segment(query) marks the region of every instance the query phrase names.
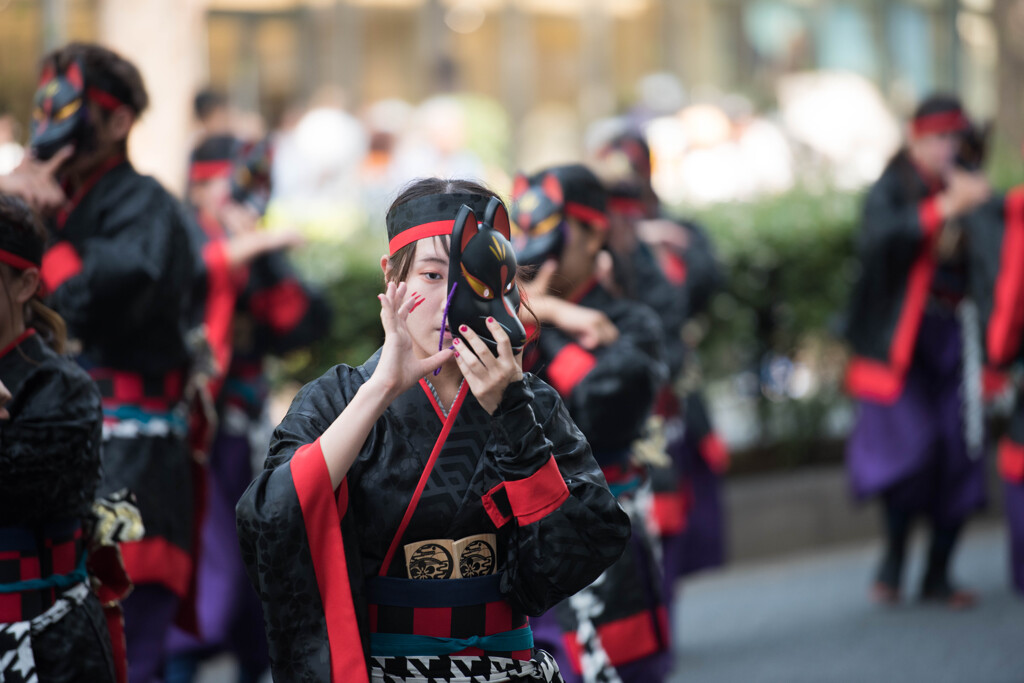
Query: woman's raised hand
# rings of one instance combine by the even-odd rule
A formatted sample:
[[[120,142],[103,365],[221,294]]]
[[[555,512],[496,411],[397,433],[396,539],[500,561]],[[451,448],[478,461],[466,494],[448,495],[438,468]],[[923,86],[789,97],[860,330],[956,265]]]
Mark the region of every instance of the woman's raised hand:
[[[497,344],[498,354],[496,358],[486,343],[468,326],[460,326],[459,333],[466,339],[465,343],[456,337],[453,341],[456,361],[470,389],[482,407],[490,414],[494,413],[501,401],[506,387],[511,383],[523,379],[521,355],[514,354],[509,338],[503,327],[492,318],[488,318],[486,324]]]
[[[453,351],[449,349],[442,350],[423,360],[416,356],[415,345],[407,325],[408,316],[419,300],[415,295],[407,295],[407,284],[389,282],[385,293],[377,295],[381,305],[381,318],[385,333],[385,340],[380,359],[371,379],[388,397],[395,397],[411,387],[423,377],[435,370],[452,357]]]

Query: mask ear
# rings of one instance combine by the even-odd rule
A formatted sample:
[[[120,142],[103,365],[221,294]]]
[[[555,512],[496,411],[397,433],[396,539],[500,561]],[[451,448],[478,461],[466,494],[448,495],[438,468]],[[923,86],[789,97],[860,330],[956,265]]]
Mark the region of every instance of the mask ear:
[[[474,213],[468,206],[462,205],[456,217],[453,227],[451,242],[451,253],[450,262],[455,263],[461,259],[461,255],[471,239],[479,232],[479,225]]]
[[[512,196],[513,202],[517,200],[529,189],[529,182],[527,177],[521,173],[517,173],[514,179],[512,191]]]
[[[498,198],[492,198],[486,209],[483,223],[500,232],[506,240],[511,240],[509,216],[503,203]]]
[[[84,79],[82,69],[80,62],[76,60],[67,68],[66,77],[75,90],[82,91],[84,84]]]
[[[46,84],[54,78],[56,73],[55,64],[51,61],[45,65],[40,76],[37,87],[41,87]]]
[[[549,173],[542,182],[542,187],[546,196],[556,205],[561,205],[564,200],[564,193],[561,185],[557,177],[553,174]]]

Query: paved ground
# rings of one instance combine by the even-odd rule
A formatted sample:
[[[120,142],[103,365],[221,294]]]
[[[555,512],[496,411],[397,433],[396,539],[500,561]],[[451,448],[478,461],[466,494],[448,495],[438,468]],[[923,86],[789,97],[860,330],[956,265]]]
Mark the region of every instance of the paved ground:
[[[773,561],[751,564],[697,578],[687,584],[683,600],[675,614],[678,667],[673,683],[1024,683],[1024,600],[1009,592],[1005,528],[991,523],[969,530],[957,562],[956,575],[982,597],[978,608],[963,614],[911,602],[894,609],[877,608],[866,599],[867,578],[873,570],[877,551],[873,545],[860,544]],[[232,683],[233,666],[224,659],[209,663],[200,679],[200,683]],[[920,573],[921,538],[907,576],[914,580]]]
[[[861,681],[915,683],[1024,683],[1024,600],[1009,591],[1005,529],[992,523],[969,531],[956,564],[956,577],[979,593],[982,601],[975,610],[956,614],[943,608],[910,602],[893,609],[877,608],[866,599],[866,585],[876,560],[876,547],[863,544],[766,563],[753,564],[695,579],[686,586],[682,602],[674,616],[677,634],[678,668],[672,683],[852,683]],[[916,579],[921,569],[919,559],[909,568],[908,578]],[[924,550],[919,540],[915,559]]]

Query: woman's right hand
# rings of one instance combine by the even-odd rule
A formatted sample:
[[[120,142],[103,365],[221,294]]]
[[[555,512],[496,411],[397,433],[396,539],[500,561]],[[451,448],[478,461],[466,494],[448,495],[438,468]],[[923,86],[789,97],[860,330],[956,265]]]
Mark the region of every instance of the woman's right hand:
[[[392,399],[407,390],[425,376],[438,368],[453,357],[452,349],[444,349],[424,359],[417,358],[412,337],[407,325],[407,318],[419,299],[414,295],[407,296],[407,284],[389,282],[385,293],[377,295],[381,305],[381,318],[385,333],[385,340],[379,362],[370,380],[387,398]]]

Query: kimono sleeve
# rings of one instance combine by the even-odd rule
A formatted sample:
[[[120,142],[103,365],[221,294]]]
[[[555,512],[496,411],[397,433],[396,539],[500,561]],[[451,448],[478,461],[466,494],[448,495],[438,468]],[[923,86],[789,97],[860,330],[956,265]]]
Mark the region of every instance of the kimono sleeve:
[[[544,379],[556,389],[563,399],[576,424],[587,437],[600,464],[605,457],[617,459],[639,435],[640,430],[650,413],[656,394],[668,377],[663,358],[660,321],[648,307],[634,302],[617,301],[611,316],[620,333],[617,341],[591,352],[577,345],[556,329],[544,329],[539,341],[543,355],[548,359]]]
[[[99,481],[102,417],[99,392],[87,375],[69,362],[54,358],[43,362],[20,386],[10,405],[11,420],[0,424],[0,509],[0,517],[27,523],[40,522],[58,517],[81,517],[88,513]]]
[[[349,540],[354,534],[351,516],[347,514],[347,482],[333,490],[318,438],[343,409],[349,395],[347,383],[349,369],[341,365],[303,389],[275,431],[265,468],[253,481],[236,506],[238,536],[248,576],[261,599],[275,680],[316,681],[368,681],[366,623],[357,545]]]
[[[529,375],[526,380],[510,385],[492,419],[492,430],[498,440],[494,458],[504,481],[484,496],[484,507],[498,528],[512,525],[508,564],[502,587],[512,604],[528,615],[537,615],[591,583],[622,554],[630,535],[630,522],[613,497],[582,433],[574,424],[555,390]]]
[[[188,229],[183,209],[154,180],[143,179],[136,193],[125,198],[103,215],[103,228],[73,248],[66,242],[57,242],[44,259],[42,274],[55,306],[72,329],[83,330],[117,326],[124,334],[124,326],[134,321],[151,320],[154,311],[182,310],[183,293],[189,293],[197,279],[196,267],[201,261]],[[72,252],[77,262],[74,269],[60,268],[56,265],[65,262]],[[192,297],[185,295],[185,303]]]
[[[256,327],[255,336],[260,349],[279,355],[308,346],[328,333],[331,321],[331,310],[324,295],[300,279],[289,262],[286,253],[274,252],[260,257],[252,265],[250,283],[245,300],[245,306],[251,314]]]

